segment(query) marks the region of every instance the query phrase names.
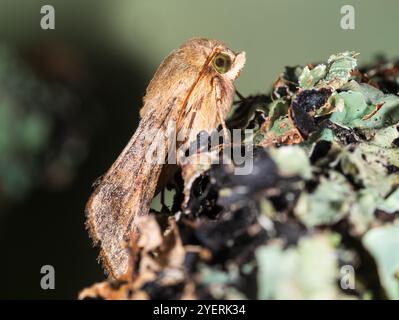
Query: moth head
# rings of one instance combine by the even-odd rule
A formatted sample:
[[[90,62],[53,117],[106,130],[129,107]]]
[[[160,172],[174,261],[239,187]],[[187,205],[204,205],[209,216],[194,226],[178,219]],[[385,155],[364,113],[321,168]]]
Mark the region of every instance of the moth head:
[[[209,69],[212,73],[215,73],[226,80],[234,81],[239,75],[244,66],[246,58],[245,57],[245,52],[236,53],[232,50],[223,42],[216,40],[200,38],[193,38],[188,41],[182,46],[188,54],[190,64],[198,70],[201,70],[204,65],[207,65]]]

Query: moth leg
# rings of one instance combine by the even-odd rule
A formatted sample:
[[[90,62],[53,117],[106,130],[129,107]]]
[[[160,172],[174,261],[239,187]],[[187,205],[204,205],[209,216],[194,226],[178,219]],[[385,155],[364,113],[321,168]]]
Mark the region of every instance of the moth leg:
[[[239,98],[240,99],[239,102],[245,101],[246,99],[236,88],[235,92],[236,94]]]
[[[224,115],[223,115],[221,106],[222,104],[222,97],[221,86],[216,83],[220,80],[216,77],[214,79],[215,94],[216,102],[217,116],[222,126],[223,133],[224,137],[224,142],[229,144],[230,140],[230,132],[227,127],[224,119]]]
[[[169,212],[169,209],[167,205],[166,206],[165,193],[165,189],[166,188],[162,189],[160,193],[160,197],[161,211],[164,212],[166,211]]]

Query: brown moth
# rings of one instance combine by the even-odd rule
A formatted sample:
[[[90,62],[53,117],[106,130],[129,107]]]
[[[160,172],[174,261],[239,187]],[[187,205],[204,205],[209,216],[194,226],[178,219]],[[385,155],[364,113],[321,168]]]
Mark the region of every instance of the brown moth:
[[[104,176],[92,194],[86,206],[87,224],[91,236],[95,244],[99,244],[101,248],[100,256],[108,273],[115,278],[120,278],[128,271],[129,254],[125,244],[134,234],[138,234],[136,217],[148,214],[164,164],[159,162],[149,161],[147,157],[150,149],[152,155],[165,160],[172,142],[169,136],[165,134],[169,127],[175,126],[177,135],[186,137],[177,146],[177,150],[182,150],[187,147],[189,142],[195,140],[198,133],[204,130],[210,132],[220,124],[225,128],[224,119],[231,108],[235,91],[233,81],[237,78],[245,63],[245,52],[236,54],[223,43],[215,40],[195,38],[189,40],[164,59],[148,86],[144,100],[144,105],[140,111],[141,120],[136,131],[122,152]]]

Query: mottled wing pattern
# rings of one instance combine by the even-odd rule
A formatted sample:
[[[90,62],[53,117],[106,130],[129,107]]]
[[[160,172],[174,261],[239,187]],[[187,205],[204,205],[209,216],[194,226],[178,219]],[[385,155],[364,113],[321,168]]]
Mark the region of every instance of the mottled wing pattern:
[[[148,136],[148,129],[153,127],[154,123],[153,119],[143,119],[137,131],[111,168],[106,174],[99,185],[93,193],[87,204],[86,210],[87,218],[87,224],[94,242],[101,244],[101,258],[107,271],[115,277],[119,277],[127,270],[128,256],[124,244],[131,231],[136,215],[143,215],[147,213],[157,184],[158,178],[162,168],[161,164],[148,164],[142,152],[143,148],[150,147],[159,142],[156,137]],[[156,145],[163,149],[158,152],[165,152],[166,142]],[[152,137],[154,142],[148,142]]]
[[[86,206],[87,224],[90,234],[95,243],[101,246],[100,257],[107,272],[117,279],[127,271],[128,263],[128,253],[124,245],[131,232],[135,230],[134,217],[147,214],[156,188],[158,179],[162,168],[162,164],[151,163],[146,160],[146,151],[150,149],[166,154],[168,147],[168,141],[165,133],[167,125],[175,118],[178,107],[188,90],[190,82],[171,81],[174,75],[180,74],[185,66],[182,62],[168,74],[162,66],[166,63],[174,63],[169,56],[160,67],[161,72],[156,73],[148,88],[144,106],[141,111],[142,119],[135,133],[123,151],[105,175],[93,193]],[[166,91],[156,87],[160,83],[166,84],[170,81],[170,85]]]

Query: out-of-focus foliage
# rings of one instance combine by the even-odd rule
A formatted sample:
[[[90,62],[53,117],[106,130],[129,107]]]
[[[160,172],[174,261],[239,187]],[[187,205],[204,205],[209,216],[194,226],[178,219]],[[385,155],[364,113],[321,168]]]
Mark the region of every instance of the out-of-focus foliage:
[[[60,189],[69,183],[73,177],[74,167],[84,159],[86,152],[86,145],[92,129],[88,126],[84,129],[82,120],[76,114],[76,110],[82,106],[78,96],[64,84],[53,82],[47,82],[39,78],[31,67],[21,59],[15,51],[4,45],[0,45],[0,200],[0,205],[5,202],[22,200],[34,186],[40,184],[45,180],[47,188]],[[63,57],[59,57],[60,63]]]
[[[394,253],[397,249],[399,244],[399,225],[397,222],[396,224],[383,226],[369,230],[363,238],[363,243],[376,260],[381,281],[388,295],[393,299],[399,299],[398,283],[399,273],[399,255]]]
[[[98,284],[82,292],[81,297],[162,298],[218,298],[299,299],[384,298],[395,299],[399,298],[399,188],[399,99],[398,94],[399,64],[381,60],[374,65],[357,70],[356,53],[344,52],[330,57],[326,63],[314,66],[288,68],[277,80],[270,95],[261,95],[244,99],[234,110],[228,123],[231,128],[253,128],[255,133],[245,142],[254,144],[253,171],[247,175],[235,175],[234,170],[239,164],[214,164],[207,167],[189,164],[182,167],[185,191],[183,195],[183,181],[175,179],[175,202],[170,211],[166,208],[145,218],[139,226],[142,234],[138,243],[131,242],[132,261],[136,261],[127,275],[126,281],[112,288],[108,282]],[[154,233],[158,235],[156,243],[148,241]],[[216,155],[209,153],[210,159]]]
[[[258,262],[258,299],[337,299],[346,297],[339,290],[336,284],[336,280],[338,265],[335,255],[336,248],[334,238],[327,233],[312,236],[301,239],[296,247],[292,247],[285,249],[283,243],[274,243],[259,247],[256,253],[256,258]]]
[[[38,91],[46,90],[33,75],[29,71],[24,69],[18,62],[12,51],[1,45],[0,50],[0,156],[0,176],[1,190],[7,196],[14,198],[22,197],[29,190],[33,183],[35,166],[36,168],[40,162],[39,156],[43,151],[48,141],[51,127],[51,123],[45,114],[37,108],[37,104],[33,100]]]

